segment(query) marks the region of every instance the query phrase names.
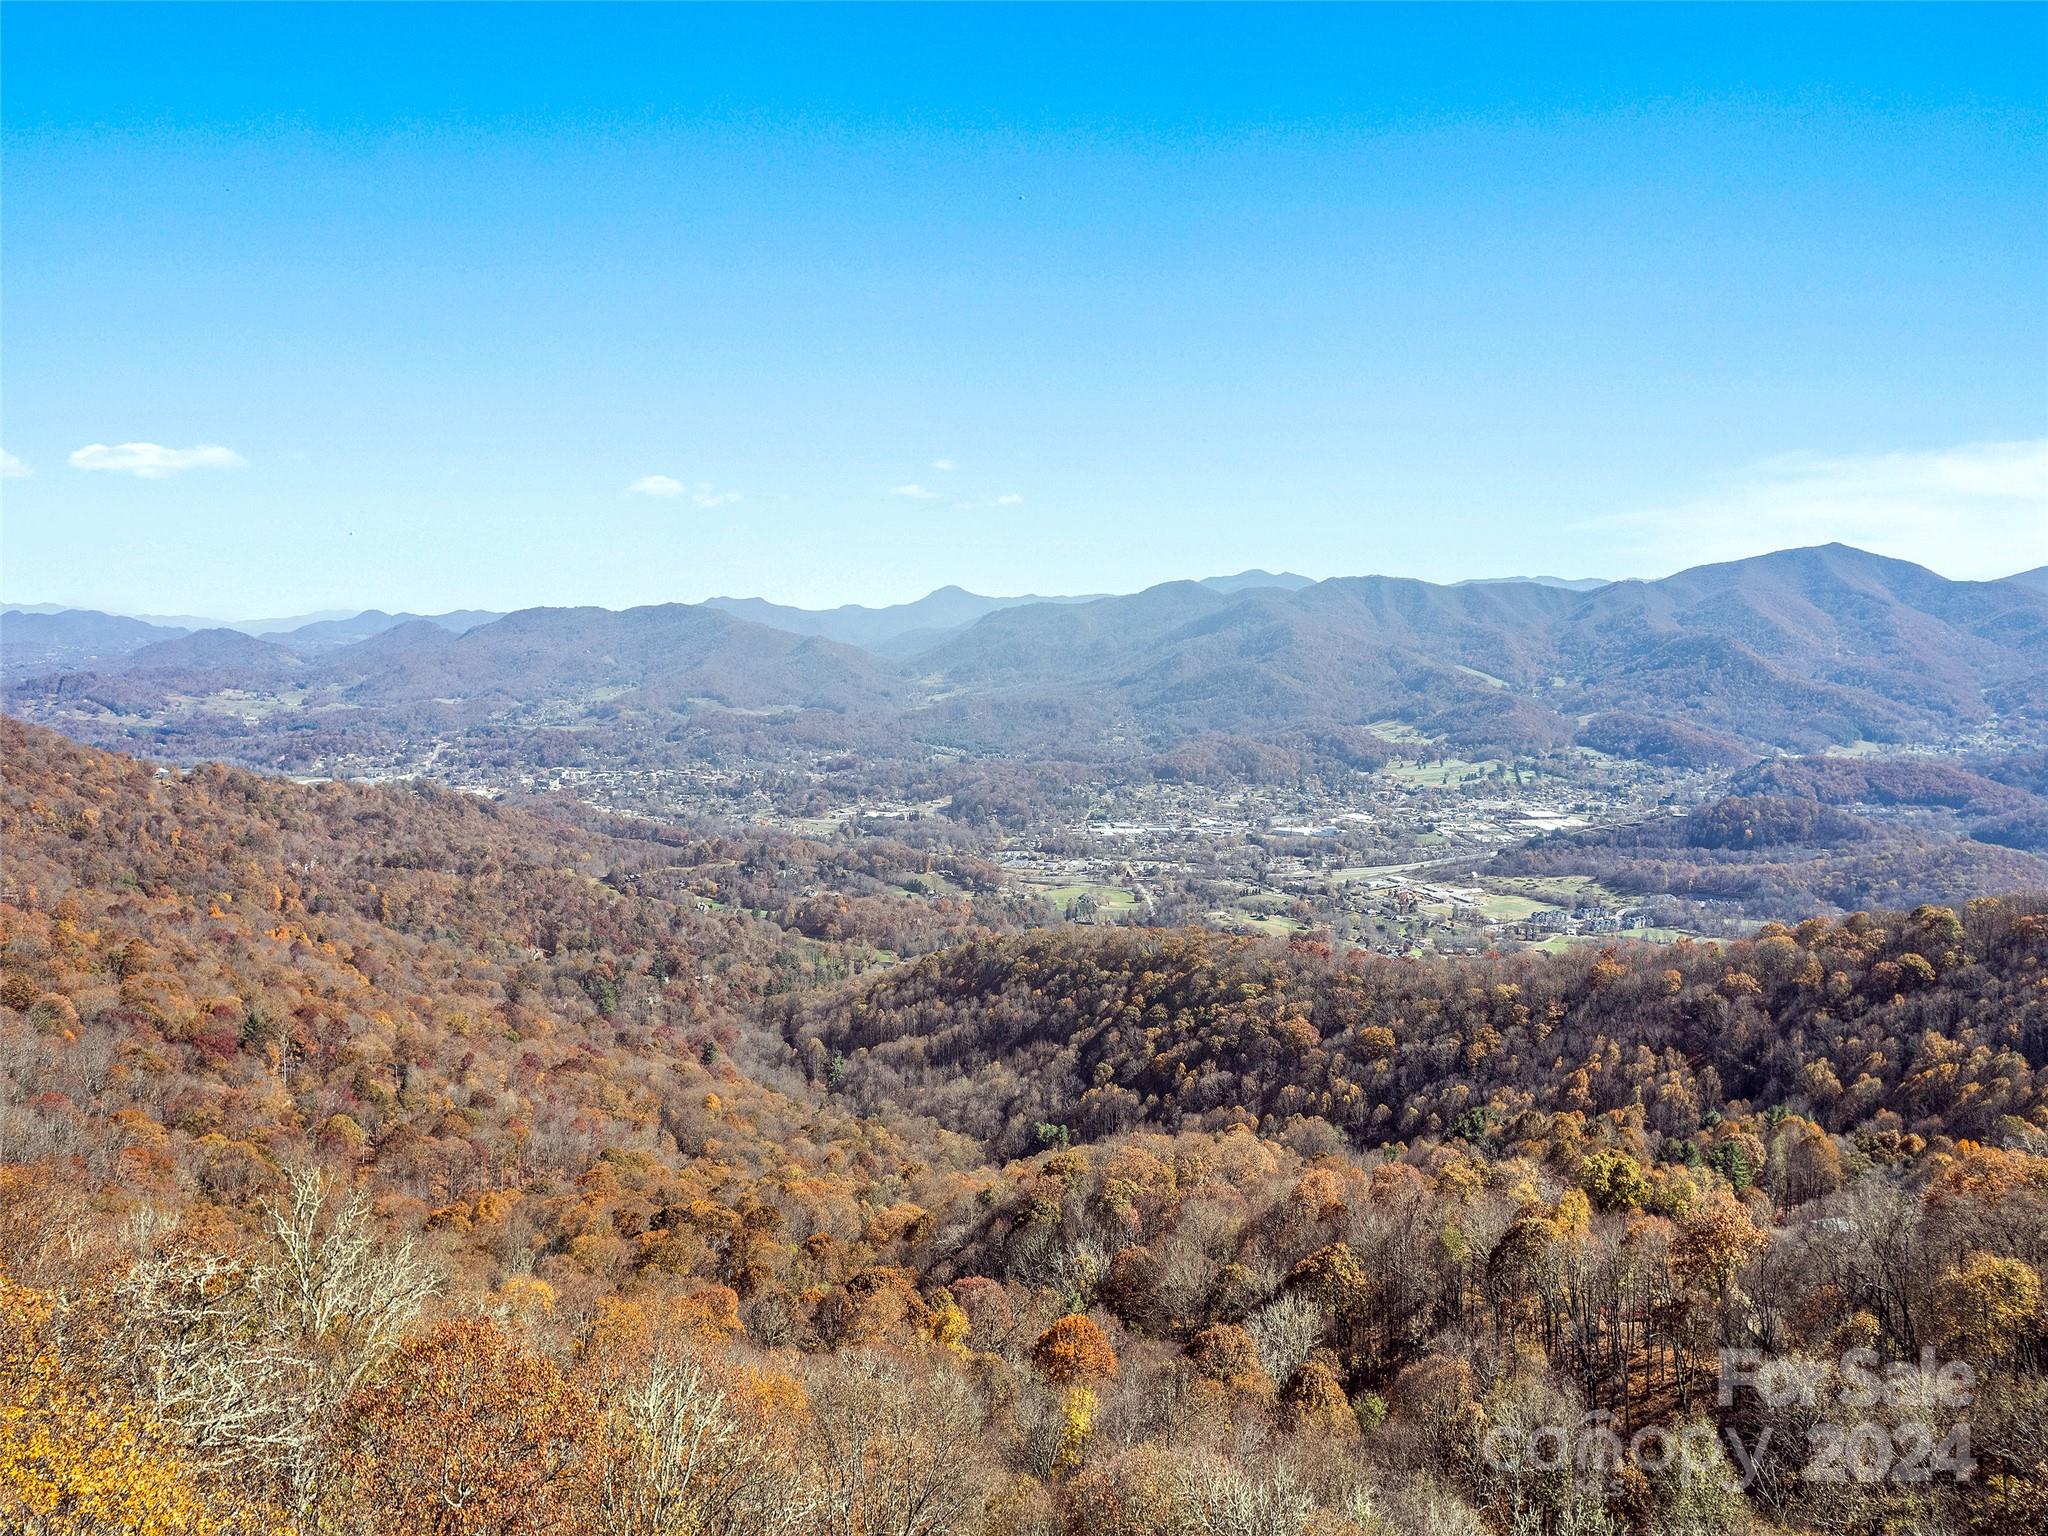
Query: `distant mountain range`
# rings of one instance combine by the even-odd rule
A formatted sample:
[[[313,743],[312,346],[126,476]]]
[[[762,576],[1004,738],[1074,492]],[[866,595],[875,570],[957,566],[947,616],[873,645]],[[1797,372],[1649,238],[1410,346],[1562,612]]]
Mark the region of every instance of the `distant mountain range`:
[[[894,657],[913,656],[994,613],[1025,606],[1086,604],[1103,600],[1108,595],[995,597],[980,595],[949,584],[914,602],[875,608],[852,604],[829,610],[810,610],[777,604],[758,598],[713,597],[703,605],[761,624],[794,633],[822,637]],[[1311,577],[1251,569],[1234,575],[1206,578],[1198,584],[1224,595],[1262,588],[1294,590],[1313,585]]]
[[[50,667],[76,668],[114,663],[144,645],[190,633],[223,629],[269,640],[306,655],[336,649],[421,619],[457,634],[504,616],[494,611],[462,610],[426,616],[403,612],[333,610],[277,619],[223,620],[191,615],[119,615],[52,604],[9,605],[0,616],[0,675],[20,675]],[[1105,595],[989,597],[948,585],[910,603],[876,607],[849,605],[827,610],[802,609],[757,598],[713,597],[701,605],[788,633],[821,637],[891,656],[914,654],[995,611],[1030,604],[1092,602]],[[1313,584],[1308,577],[1255,570],[1205,580],[1202,584],[1222,593],[1261,587],[1298,588]]]
[[[114,662],[152,643],[172,639],[187,631],[152,624],[139,619],[89,610],[9,609],[0,613],[0,673],[18,674],[60,667],[71,668]]]
[[[283,635],[322,624],[392,617],[374,610],[335,609],[318,611],[289,617],[230,620],[210,616],[143,613],[122,615],[162,629],[189,631],[218,628],[230,629],[253,636]],[[70,604],[7,604],[4,611],[21,614],[52,615],[70,612],[92,612]],[[499,615],[476,612],[472,616],[477,623]],[[459,620],[465,615],[459,613],[440,616],[450,620]]]
[[[16,713],[101,735],[225,711],[224,695],[288,695],[289,709],[246,730],[374,730],[405,739],[423,730],[614,725],[674,735],[723,714],[808,714],[840,721],[818,737],[894,751],[922,743],[977,753],[1126,752],[1216,734],[1270,740],[1326,726],[1422,735],[1465,751],[1530,753],[1577,742],[1617,756],[1720,763],[1857,742],[1946,742],[2000,719],[2025,736],[2048,735],[2048,593],[2037,572],[1993,582],[1953,582],[1917,566],[1833,544],[1689,570],[1661,580],[1589,584],[1520,579],[1443,585],[1382,576],[1323,580],[1255,572],[1096,598],[987,598],[949,587],[911,604],[814,612],[742,598],[614,610],[539,608],[503,616],[356,614],[261,639],[224,628],[182,633],[103,613],[9,614],[0,619],[0,648]]]
[[[148,647],[192,634],[236,634],[251,639],[259,637],[304,655],[349,645],[422,617],[410,614],[391,614],[376,610],[325,615],[304,620],[265,620],[228,623],[192,617],[128,616],[46,605],[10,606],[0,614],[0,676],[17,676],[54,667],[73,669],[119,662]],[[503,616],[493,612],[465,610],[428,617],[423,621],[456,634]]]
[[[1561,578],[1553,576],[1538,575],[1527,577],[1474,578],[1452,584],[1458,586],[1489,585],[1524,582],[1578,592],[1590,591],[1611,584],[1606,578]]]
[[[996,614],[912,661],[920,673],[974,695],[1002,698],[1013,716],[1020,698],[1048,692],[1083,697],[1106,719],[1154,731],[1174,725],[1260,737],[1305,722],[1394,722],[1454,742],[1524,749],[1564,743],[1588,731],[1612,743],[1629,734],[1617,715],[1664,721],[1748,745],[1808,749],[1858,740],[1933,740],[1996,715],[2048,709],[2048,601],[2021,582],[1952,583],[1922,568],[1835,545],[1696,569],[1659,581],[1605,583],[1583,593],[1527,581],[1447,586],[1383,577],[1335,579],[1290,592],[1258,590],[1231,597],[1188,582],[1059,611],[1027,607]]]
[[[115,614],[57,604],[8,604],[0,616],[12,621],[35,617],[62,621],[46,625],[16,623],[10,645],[17,658],[33,666],[49,660],[64,665],[114,659],[152,640],[217,628],[268,639],[304,653],[345,646],[421,618],[455,634],[502,617],[502,612],[461,610],[432,615],[377,610],[328,610],[285,618],[229,620],[192,615]],[[878,607],[851,604],[832,609],[806,609],[752,597],[712,597],[700,605],[790,633],[818,636],[881,652],[921,648],[999,609],[1032,604],[1090,602],[1107,595],[990,597],[949,585],[912,602]],[[1313,584],[1310,577],[1251,569],[1234,575],[1205,578],[1201,584],[1226,593],[1265,587],[1296,589]]]
[[[874,608],[853,604],[827,610],[809,610],[752,598],[713,597],[703,605],[763,625],[792,633],[820,637],[886,654],[910,636],[915,648],[935,642],[946,633],[963,628],[994,612],[1021,605],[1085,602],[1093,598],[1029,596],[1009,597],[982,596],[949,584],[913,602]]]

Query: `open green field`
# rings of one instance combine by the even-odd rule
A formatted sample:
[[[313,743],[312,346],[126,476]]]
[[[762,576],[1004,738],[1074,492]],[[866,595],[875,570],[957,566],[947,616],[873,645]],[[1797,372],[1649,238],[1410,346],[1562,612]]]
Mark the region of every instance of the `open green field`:
[[[1452,758],[1432,763],[1394,762],[1379,768],[1379,775],[1404,785],[1431,788],[1451,788],[1482,777],[1500,764],[1492,760],[1474,762]]]
[[[258,692],[240,689],[224,689],[212,695],[171,695],[166,701],[178,715],[186,715],[197,711],[234,716],[250,723],[276,715],[298,713],[303,709],[303,690],[280,692]]]
[[[1589,876],[1573,875],[1534,877],[1502,877],[1489,875],[1484,878],[1485,888],[1490,892],[1534,902],[1539,907],[1571,907],[1587,903],[1626,904],[1627,899],[1608,891]]]
[[[1121,916],[1135,911],[1139,905],[1135,894],[1126,887],[1107,884],[1080,882],[1053,886],[1033,886],[1035,892],[1061,910],[1085,895],[1094,899],[1101,914],[1105,916]]]
[[[1241,908],[1211,910],[1206,916],[1209,922],[1221,927],[1244,927],[1270,936],[1285,937],[1303,931],[1307,925],[1285,915],[1274,913],[1257,913]]]
[[[1437,739],[1421,732],[1406,723],[1390,720],[1370,722],[1365,729],[1386,741],[1410,744],[1429,744]]]
[[[1485,916],[1498,921],[1510,922],[1519,921],[1556,904],[1527,896],[1487,891],[1472,904]]]

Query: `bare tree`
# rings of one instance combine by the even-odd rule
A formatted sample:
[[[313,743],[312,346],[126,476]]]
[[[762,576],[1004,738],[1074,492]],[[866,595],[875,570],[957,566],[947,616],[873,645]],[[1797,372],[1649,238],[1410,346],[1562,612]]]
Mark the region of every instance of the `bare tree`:
[[[1286,1292],[1254,1313],[1246,1327],[1258,1349],[1264,1368],[1277,1383],[1289,1381],[1326,1334],[1330,1320],[1327,1308],[1310,1296],[1299,1290]]]
[[[109,1338],[108,1368],[125,1376],[164,1420],[178,1427],[196,1459],[210,1468],[255,1480],[284,1505],[300,1529],[310,1529],[325,1491],[326,1433],[341,1402],[389,1350],[440,1283],[408,1241],[380,1244],[359,1193],[339,1197],[318,1170],[289,1171],[283,1200],[266,1203],[263,1241],[236,1253],[176,1239],[152,1245],[115,1288],[122,1324]]]
[[[1263,1474],[1251,1474],[1230,1460],[1214,1454],[1193,1453],[1181,1472],[1183,1498],[1188,1507],[1190,1536],[1304,1536],[1315,1512],[1315,1501],[1283,1464],[1273,1466]]]
[[[946,1536],[975,1529],[991,1488],[990,1468],[975,1456],[981,1415],[964,1383],[952,1371],[921,1374],[902,1361],[878,1353],[856,1352],[825,1361],[814,1388],[814,1449],[824,1497],[816,1529],[824,1536]]]
[[[615,1450],[602,1471],[595,1494],[599,1526],[606,1536],[790,1536],[808,1530],[824,1503],[800,1467],[742,1418],[708,1368],[693,1359],[657,1359],[645,1376],[623,1389],[612,1407]]]

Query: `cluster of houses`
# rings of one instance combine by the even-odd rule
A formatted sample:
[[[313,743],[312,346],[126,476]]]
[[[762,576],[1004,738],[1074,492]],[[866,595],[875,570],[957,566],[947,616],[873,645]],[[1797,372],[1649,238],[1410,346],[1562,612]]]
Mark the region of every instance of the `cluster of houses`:
[[[1541,909],[1509,925],[1508,932],[1513,938],[1538,941],[1561,935],[1585,935],[1618,934],[1650,926],[1648,913],[1639,909],[1620,910],[1595,906],[1580,906],[1572,909],[1555,908]]]

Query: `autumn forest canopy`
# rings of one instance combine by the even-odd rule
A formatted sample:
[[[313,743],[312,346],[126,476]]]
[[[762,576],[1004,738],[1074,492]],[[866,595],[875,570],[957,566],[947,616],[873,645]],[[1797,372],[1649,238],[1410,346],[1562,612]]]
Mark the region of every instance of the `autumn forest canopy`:
[[[2048,5],[76,5],[0,2],[0,1536],[2048,1536]]]
[[[1354,1536],[1497,1532],[2033,1531],[2048,1515],[2048,899],[2018,895],[1774,924],[1719,942],[1613,941],[1463,958],[1377,954],[1308,929],[1287,937],[1063,922],[957,850],[662,823],[539,798],[520,805],[418,784],[297,783],[231,767],[166,768],[0,721],[0,1528],[30,1532],[558,1533],[562,1536],[1081,1536],[1157,1532]],[[1883,1475],[1814,1476],[1834,1420],[1883,1441]],[[1779,1363],[1810,1391],[1724,1393],[1725,1350]],[[1917,1372],[1844,1420],[1842,1394],[1900,1364]],[[1587,1425],[1668,1455],[1583,1455]],[[1967,1365],[1968,1391],[1936,1390],[1925,1360]],[[1576,1437],[1564,1462],[1528,1453],[1554,1425]]]

